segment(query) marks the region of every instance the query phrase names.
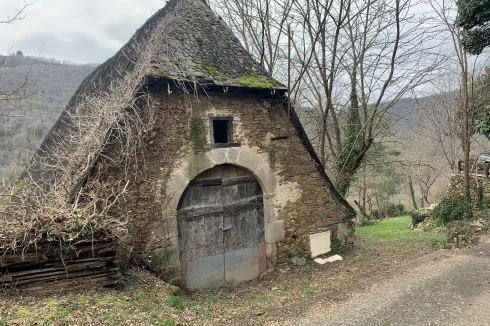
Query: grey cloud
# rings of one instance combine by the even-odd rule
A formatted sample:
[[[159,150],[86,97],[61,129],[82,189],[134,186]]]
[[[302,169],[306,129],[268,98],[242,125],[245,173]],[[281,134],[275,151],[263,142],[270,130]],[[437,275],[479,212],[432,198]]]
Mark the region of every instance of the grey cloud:
[[[155,10],[161,8],[165,2],[161,0],[41,0],[28,10],[26,19],[11,25],[0,25],[0,54],[5,54],[10,50],[15,51],[20,49],[27,55],[38,55],[40,47],[44,44],[42,56],[49,58],[53,57],[59,60],[68,60],[81,63],[88,62],[101,63],[114,54],[134,33]],[[6,3],[0,0],[0,16],[15,6],[17,0],[10,0]]]
[[[65,34],[62,36],[54,34],[45,33],[31,35],[23,39],[16,44],[16,49],[20,49],[27,55],[37,55],[40,47],[43,46],[41,56],[49,58],[53,57],[59,59],[66,59],[77,62],[85,62],[100,63],[104,61],[115,53],[118,49],[112,49],[102,46],[96,39],[83,34]]]
[[[125,19],[116,23],[106,26],[104,29],[107,34],[123,44],[127,42],[132,35],[140,26],[139,22],[135,22],[134,20]]]

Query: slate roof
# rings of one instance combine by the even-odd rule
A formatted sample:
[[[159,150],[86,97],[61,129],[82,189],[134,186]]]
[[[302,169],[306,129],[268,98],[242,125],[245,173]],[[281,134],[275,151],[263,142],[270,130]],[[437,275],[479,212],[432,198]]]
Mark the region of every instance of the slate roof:
[[[154,69],[149,73],[156,77],[162,77],[179,80],[193,80],[205,85],[209,84],[231,86],[276,89],[285,89],[284,85],[273,79],[259,63],[246,51],[237,38],[220,17],[216,15],[203,0],[169,0],[165,6],[154,14],[114,56],[101,65],[84,80],[68,105],[73,107],[80,97],[96,90],[103,90],[105,85],[118,78],[122,72],[131,72],[138,57],[139,53],[134,51],[134,44],[145,45],[154,31],[163,29],[163,41],[158,48],[157,55],[152,60]],[[166,24],[162,29],[157,28],[159,24]]]

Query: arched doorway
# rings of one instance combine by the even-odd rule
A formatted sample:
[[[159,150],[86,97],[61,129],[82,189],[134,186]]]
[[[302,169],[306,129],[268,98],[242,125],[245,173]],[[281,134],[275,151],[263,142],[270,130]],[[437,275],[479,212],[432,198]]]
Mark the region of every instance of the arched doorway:
[[[205,171],[191,181],[180,199],[177,216],[179,237],[181,275],[186,287],[192,289],[210,289],[219,287],[227,284],[254,279],[266,269],[266,264],[264,238],[264,218],[263,199],[261,187],[253,175],[248,171],[233,165],[221,165]]]

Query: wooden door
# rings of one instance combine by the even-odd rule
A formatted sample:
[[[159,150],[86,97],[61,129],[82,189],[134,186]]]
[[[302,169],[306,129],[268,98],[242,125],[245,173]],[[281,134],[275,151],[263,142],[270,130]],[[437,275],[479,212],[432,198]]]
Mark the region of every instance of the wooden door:
[[[261,187],[250,172],[232,165],[222,165],[204,172],[191,181],[183,195],[179,204],[178,217],[181,272],[186,287],[193,289],[212,289],[228,284],[253,279],[265,270],[264,222],[263,201]]]

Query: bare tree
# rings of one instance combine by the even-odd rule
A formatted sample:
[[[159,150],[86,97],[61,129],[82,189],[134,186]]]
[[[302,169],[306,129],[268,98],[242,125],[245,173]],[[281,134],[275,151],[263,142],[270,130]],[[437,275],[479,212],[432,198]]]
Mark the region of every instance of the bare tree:
[[[287,36],[287,25],[291,20],[292,11],[294,0],[211,0],[210,3],[214,10],[223,17],[227,24],[241,40],[245,47],[266,69],[271,74],[283,80],[287,78],[287,73],[282,69],[285,66],[287,49],[283,43]]]
[[[365,156],[375,139],[382,137],[381,125],[385,114],[400,99],[431,79],[431,75],[442,61],[428,41],[432,38],[433,29],[424,24],[424,17],[412,9],[419,3],[414,0],[379,1],[367,0],[358,1],[350,0],[305,0],[297,1],[215,0],[210,2],[239,36],[247,49],[277,78],[286,81],[287,25],[295,32],[292,36],[292,95],[295,103],[304,103],[304,107],[312,108],[304,112],[311,120],[318,123],[313,137],[322,163],[327,166],[336,181],[337,188],[345,194],[354,175],[361,166]],[[356,124],[355,128],[348,128],[349,124]],[[352,122],[356,115],[359,121]]]
[[[412,13],[413,1],[352,1],[329,2],[330,8],[312,1],[311,8],[302,12],[306,33],[312,45],[313,59],[304,75],[303,82],[305,101],[318,110],[321,124],[321,133],[318,145],[318,152],[335,178],[337,187],[345,195],[350,183],[356,172],[362,165],[365,156],[375,140],[383,137],[386,112],[399,100],[430,80],[433,72],[442,64],[440,58],[428,42],[431,37],[432,30],[423,25],[419,15]],[[308,54],[298,59],[302,64],[309,64],[308,51],[297,51],[297,57]],[[297,37],[296,44],[305,41]]]
[[[440,151],[451,170],[455,172],[457,168],[457,164],[462,150],[462,144],[461,140],[462,132],[462,125],[461,120],[462,116],[460,95],[458,90],[460,84],[458,75],[453,73],[453,69],[448,69],[446,74],[442,75],[438,80],[432,83],[433,87],[431,91],[433,94],[428,96],[419,104],[421,117],[420,126],[425,137],[432,138],[438,143]]]
[[[27,8],[31,6],[37,2],[39,0],[33,0],[29,1],[25,0],[23,2],[19,8],[15,8],[15,11],[13,15],[9,15],[7,14],[3,20],[0,20],[0,24],[10,24],[20,20],[23,20],[26,16],[26,12]]]

